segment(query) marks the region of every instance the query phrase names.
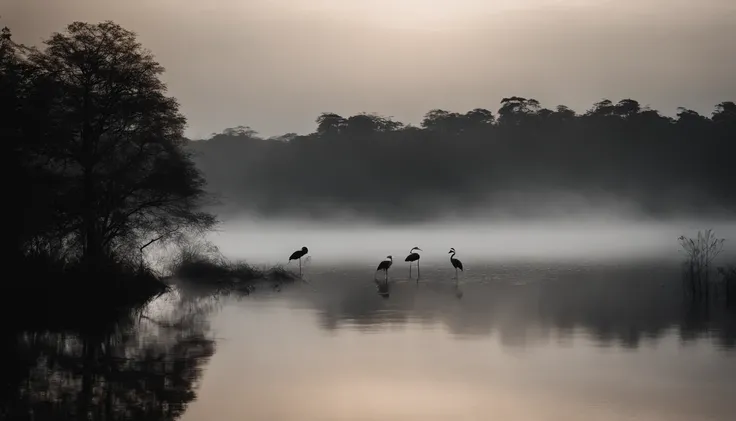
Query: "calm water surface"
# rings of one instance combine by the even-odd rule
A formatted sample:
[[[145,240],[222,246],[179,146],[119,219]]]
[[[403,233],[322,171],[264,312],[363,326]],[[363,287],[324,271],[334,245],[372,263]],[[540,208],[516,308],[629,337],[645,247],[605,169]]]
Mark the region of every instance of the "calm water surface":
[[[212,325],[219,347],[204,373],[198,398],[184,415],[183,420],[449,420],[732,420],[736,414],[736,353],[736,318],[719,307],[708,309],[687,304],[680,293],[678,268],[661,264],[515,265],[489,264],[477,265],[453,282],[454,272],[445,266],[423,266],[420,281],[409,280],[404,262],[393,267],[388,294],[380,295],[372,276],[374,265],[331,268],[307,267],[306,283],[224,302],[221,310],[212,316]]]
[[[265,286],[252,295],[209,298],[185,288],[156,300],[147,308],[106,329],[58,333],[30,331],[3,334],[3,384],[0,414],[25,414],[25,419],[76,419],[75,411],[89,412],[93,419],[269,420],[525,420],[733,420],[736,414],[736,315],[723,305],[699,306],[682,299],[679,268],[669,263],[508,264],[471,261],[457,283],[450,265],[430,262],[422,266],[420,282],[408,278],[408,267],[401,261],[392,267],[388,290],[379,290],[373,279],[375,264],[305,266],[305,281],[276,290]]]

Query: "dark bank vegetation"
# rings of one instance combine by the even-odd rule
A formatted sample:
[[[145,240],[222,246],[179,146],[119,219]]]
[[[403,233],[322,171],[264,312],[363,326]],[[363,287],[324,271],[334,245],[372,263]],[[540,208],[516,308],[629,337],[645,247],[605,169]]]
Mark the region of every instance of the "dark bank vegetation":
[[[3,146],[11,166],[7,210],[12,213],[3,219],[11,263],[24,275],[3,282],[3,288],[45,290],[50,304],[77,296],[76,301],[101,301],[106,308],[134,306],[167,289],[146,260],[147,251],[173,243],[185,248],[216,224],[215,216],[201,209],[211,199],[204,190],[205,179],[193,160],[182,133],[186,122],[175,99],[169,96],[160,77],[164,70],[149,51],[143,48],[133,33],[111,22],[92,24],[74,22],[61,33],[55,33],[38,49],[16,43],[7,27],[0,36],[0,98]],[[233,276],[242,280],[258,277],[285,278],[291,274],[279,269],[264,272],[220,259],[189,258],[173,269],[178,275]],[[17,291],[2,294],[6,297],[31,296]]]
[[[630,98],[615,102],[605,98],[580,115],[564,105],[546,109],[534,98],[505,97],[496,112],[481,108],[462,113],[436,109],[428,112],[418,128],[377,115],[361,114],[345,117],[330,112],[319,115],[315,132],[305,135],[289,134],[264,140],[248,127],[230,128],[208,139],[191,142],[196,161],[207,177],[211,189],[222,195],[225,210],[244,211],[267,216],[329,217],[340,211],[390,220],[428,218],[477,209],[490,213],[497,209],[516,216],[543,216],[555,207],[574,212],[580,203],[561,193],[574,193],[592,205],[633,203],[649,215],[695,214],[732,215],[736,212],[736,170],[736,104],[731,101],[720,102],[710,116],[682,107],[673,119]]]
[[[297,279],[297,275],[282,266],[278,265],[267,269],[256,267],[244,261],[232,261],[223,256],[217,247],[208,242],[200,241],[191,242],[180,248],[174,257],[169,263],[169,273],[177,279],[185,282],[189,288],[193,286],[203,289],[218,292],[229,292],[234,291],[247,294],[253,291],[258,281],[265,280],[279,285],[286,282],[291,282]]]
[[[724,297],[727,304],[732,304],[736,298],[736,266],[732,265],[713,267],[714,260],[723,252],[725,240],[716,236],[711,228],[698,232],[695,238],[680,236],[678,241],[686,257],[684,264],[684,270],[685,290],[692,299],[707,301]]]

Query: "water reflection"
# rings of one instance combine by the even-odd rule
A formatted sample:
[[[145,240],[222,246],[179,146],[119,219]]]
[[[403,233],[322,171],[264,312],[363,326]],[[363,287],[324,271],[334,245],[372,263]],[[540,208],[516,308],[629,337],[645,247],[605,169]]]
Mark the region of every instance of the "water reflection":
[[[602,346],[618,345],[633,349],[646,340],[655,340],[674,332],[684,344],[699,338],[711,339],[722,349],[736,348],[736,313],[722,305],[699,305],[685,298],[681,291],[680,270],[677,266],[652,264],[631,266],[593,266],[507,265],[476,268],[476,273],[454,281],[447,269],[428,267],[420,283],[397,277],[390,284],[378,283],[379,299],[368,292],[359,269],[313,274],[313,282],[317,290],[292,292],[292,299],[313,308],[319,313],[320,325],[326,329],[342,329],[374,330],[384,326],[411,323],[443,326],[452,334],[460,338],[496,335],[504,345],[516,347],[567,339],[578,331],[584,332]]]
[[[0,393],[0,418],[19,420],[77,420],[81,419],[104,420],[171,420],[179,418],[196,396],[195,390],[204,364],[215,352],[215,342],[208,337],[207,315],[214,304],[211,299],[188,297],[180,293],[171,293],[156,300],[141,310],[133,311],[105,324],[89,314],[90,325],[71,330],[49,332],[8,328],[3,330],[0,348],[1,355],[2,389]]]
[[[720,306],[690,308],[676,289],[681,285],[677,268],[650,266],[481,265],[468,260],[468,268],[456,284],[452,268],[423,265],[420,283],[403,273],[392,275],[384,297],[373,280],[373,265],[362,267],[309,268],[309,284],[296,284],[277,293],[255,294],[238,303],[229,303],[213,322],[224,340],[207,371],[207,381],[198,401],[184,416],[184,420],[218,419],[321,420],[396,420],[407,421],[456,419],[549,420],[602,420],[643,419],[655,421],[731,420],[736,409],[730,396],[735,386],[734,317]]]
[[[176,292],[158,299],[143,310],[128,313],[107,323],[94,317],[78,330],[22,328],[7,320],[0,339],[0,419],[41,420],[90,419],[94,420],[253,419],[304,420],[347,419],[453,419],[589,419],[614,420],[637,416],[655,420],[728,419],[734,408],[728,395],[734,386],[733,350],[736,346],[736,315],[721,305],[701,306],[683,298],[678,267],[658,265],[481,265],[476,263],[456,281],[452,268],[423,265],[421,281],[393,276],[389,284],[372,281],[372,267],[310,268],[308,282],[292,284],[278,291],[265,287],[238,302]],[[216,352],[209,323],[215,323],[223,340]],[[199,388],[205,363],[208,382]]]
[[[389,282],[380,281],[376,281],[377,290],[379,295],[383,298],[388,299],[390,296],[390,287],[391,283]]]

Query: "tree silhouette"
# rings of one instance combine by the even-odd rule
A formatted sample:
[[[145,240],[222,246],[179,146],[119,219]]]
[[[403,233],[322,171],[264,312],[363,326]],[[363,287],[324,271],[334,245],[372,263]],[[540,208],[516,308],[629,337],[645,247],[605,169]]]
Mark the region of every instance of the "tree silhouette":
[[[641,112],[641,107],[638,101],[630,99],[623,99],[616,104],[613,108],[613,114],[619,117],[624,118],[629,118],[635,116]]]
[[[335,135],[339,133],[346,123],[344,118],[334,113],[323,113],[318,117],[316,121],[318,125],[317,132],[321,135]]]
[[[430,218],[450,211],[455,214],[468,210],[499,207],[518,216],[536,213],[543,216],[545,207],[510,203],[506,198],[509,191],[534,199],[548,195],[553,203],[557,192],[571,192],[594,199],[601,193],[637,204],[643,212],[656,215],[678,212],[734,211],[736,207],[736,171],[730,162],[736,148],[732,101],[718,104],[711,119],[682,107],[674,120],[628,97],[617,102],[604,98],[581,115],[564,105],[545,109],[536,99],[514,96],[502,98],[497,114],[479,107],[463,114],[435,108],[426,113],[419,128],[411,125],[386,128],[384,117],[364,113],[347,117],[327,112],[319,117],[316,133],[290,138],[287,143],[251,138],[247,145],[219,135],[211,139],[192,142],[189,147],[199,152],[198,162],[215,189],[231,199],[221,210],[244,208],[269,216],[281,213],[328,217],[334,209],[393,220]],[[293,188],[294,179],[299,179],[299,188]],[[236,165],[235,160],[248,162]]]
[[[527,99],[522,97],[512,96],[514,97],[503,98],[501,102],[501,107],[498,112],[499,114],[499,124],[504,125],[519,125],[530,121],[530,117],[537,113],[540,109],[540,105],[538,101],[534,99]]]
[[[717,123],[730,124],[736,123],[736,104],[732,101],[725,101],[727,102],[722,102],[717,105],[712,117],[713,121]]]
[[[592,108],[588,110],[587,115],[601,117],[610,116],[614,114],[615,108],[611,100],[605,98],[600,101],[594,104]]]
[[[210,227],[215,218],[199,210],[205,197],[203,171],[212,191],[224,197],[222,211],[247,210],[270,216],[294,213],[315,217],[328,216],[335,210],[393,219],[417,219],[481,208],[498,208],[516,215],[544,212],[544,207],[509,201],[509,193],[539,197],[567,191],[591,198],[601,194],[634,203],[650,215],[678,212],[733,212],[736,207],[736,171],[731,163],[736,147],[736,106],[731,100],[718,103],[710,117],[682,107],[672,119],[628,97],[615,102],[605,97],[580,115],[565,105],[545,109],[536,99],[514,96],[502,98],[496,112],[481,107],[464,112],[430,109],[417,128],[377,114],[360,113],[346,117],[327,111],[316,118],[316,132],[304,135],[289,134],[263,139],[247,125],[230,128],[199,142],[182,138],[184,120],[159,77],[163,70],[137,41],[134,34],[110,22],[93,25],[77,22],[49,39],[44,50],[34,50],[15,44],[8,29],[0,37],[0,59],[4,146],[18,176],[11,197],[18,203],[34,203],[29,211],[16,206],[8,231],[20,256],[34,250],[67,249],[91,262],[103,260],[105,256]]]
[[[164,240],[185,232],[205,230],[213,225],[214,217],[198,210],[206,196],[204,190],[205,180],[191,159],[182,134],[185,123],[175,99],[166,96],[166,87],[160,79],[163,69],[137,41],[135,34],[111,22],[92,24],[76,22],[68,26],[65,32],[53,34],[41,50],[32,49],[22,56],[20,50],[5,52],[9,37],[3,33],[3,73],[14,74],[12,61],[21,62],[24,67],[20,71],[26,82],[15,86],[15,92],[2,93],[5,99],[13,94],[24,101],[22,115],[14,128],[20,140],[20,153],[25,157],[28,181],[45,173],[57,181],[53,193],[44,194],[53,204],[67,230],[59,232],[58,238],[76,242],[81,258],[90,264],[97,265],[111,255],[126,248],[140,247],[153,239]]]

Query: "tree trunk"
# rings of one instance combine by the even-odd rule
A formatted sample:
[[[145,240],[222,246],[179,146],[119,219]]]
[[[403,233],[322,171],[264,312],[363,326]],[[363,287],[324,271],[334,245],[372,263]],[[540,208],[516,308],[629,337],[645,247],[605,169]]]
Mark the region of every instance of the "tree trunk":
[[[100,233],[99,234],[98,224],[95,206],[95,193],[93,176],[90,171],[85,171],[83,183],[84,183],[84,207],[83,236],[84,238],[83,259],[86,268],[90,270],[96,270],[100,268],[103,255],[102,250],[103,246]]]
[[[103,238],[98,221],[98,201],[95,183],[94,169],[96,162],[96,146],[97,140],[91,122],[91,102],[88,88],[84,95],[84,120],[81,135],[82,147],[81,162],[83,169],[83,177],[82,181],[83,195],[82,203],[83,207],[83,259],[86,270],[95,271],[101,269],[103,256]]]

